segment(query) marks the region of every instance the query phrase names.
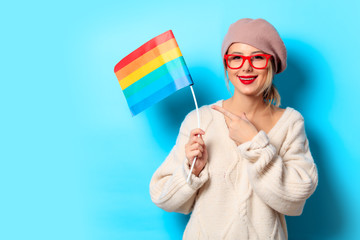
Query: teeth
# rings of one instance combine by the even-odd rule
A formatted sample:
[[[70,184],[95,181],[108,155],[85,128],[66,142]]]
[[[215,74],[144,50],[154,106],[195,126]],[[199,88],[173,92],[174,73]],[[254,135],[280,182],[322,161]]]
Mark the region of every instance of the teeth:
[[[247,80],[248,81],[253,80],[257,77],[248,78],[244,78],[238,77],[242,80]]]

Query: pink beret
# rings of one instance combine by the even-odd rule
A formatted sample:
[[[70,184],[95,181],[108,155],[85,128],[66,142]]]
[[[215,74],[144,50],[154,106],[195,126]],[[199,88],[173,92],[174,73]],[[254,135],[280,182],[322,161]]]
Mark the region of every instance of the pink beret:
[[[276,29],[268,22],[262,18],[257,19],[243,18],[230,25],[228,31],[223,40],[221,53],[223,58],[228,49],[232,43],[238,42],[247,44],[259,49],[273,56],[275,65],[275,73],[279,73],[285,70],[287,63],[286,61],[287,57],[287,53],[286,48]],[[224,65],[224,66],[226,70],[226,66]]]

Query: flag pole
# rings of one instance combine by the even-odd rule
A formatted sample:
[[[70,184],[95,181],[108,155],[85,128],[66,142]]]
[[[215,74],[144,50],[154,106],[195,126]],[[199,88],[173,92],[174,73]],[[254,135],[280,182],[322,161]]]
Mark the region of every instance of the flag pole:
[[[197,102],[194,91],[192,87],[192,85],[190,85],[191,90],[195,104],[197,116],[197,123],[199,129],[200,127],[200,116],[199,114]],[[192,164],[190,171],[187,178],[187,182],[189,183],[190,179],[190,177],[192,173],[197,157],[196,155],[195,157]],[[199,137],[200,137],[200,134],[196,135]]]

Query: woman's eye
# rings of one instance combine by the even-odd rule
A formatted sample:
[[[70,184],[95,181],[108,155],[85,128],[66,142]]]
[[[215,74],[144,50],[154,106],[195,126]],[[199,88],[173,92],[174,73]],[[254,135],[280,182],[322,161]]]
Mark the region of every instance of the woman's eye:
[[[257,60],[261,60],[265,59],[264,56],[254,56],[253,59]]]
[[[242,58],[239,56],[233,56],[233,60],[238,60]]]

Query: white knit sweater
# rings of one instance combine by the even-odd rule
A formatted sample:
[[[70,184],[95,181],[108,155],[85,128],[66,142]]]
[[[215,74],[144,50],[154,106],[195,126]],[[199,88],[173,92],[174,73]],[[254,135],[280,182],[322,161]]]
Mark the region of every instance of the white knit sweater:
[[[252,140],[237,146],[229,136],[229,132],[223,114],[210,108],[210,104],[199,108],[200,113],[201,127],[205,132],[203,138],[207,147],[209,159],[205,167],[198,177],[192,175],[190,185],[186,181],[189,170],[185,154],[185,145],[188,141],[191,129],[197,128],[197,118],[195,110],[190,112],[183,121],[175,145],[163,163],[155,172],[150,183],[150,193],[152,201],[161,208],[167,211],[185,213],[192,213],[182,239],[191,240],[196,239],[231,240],[254,239],[260,240],[269,239],[288,239],[284,214],[293,216],[301,214],[306,200],[315,190],[318,182],[317,169],[310,152],[309,146],[304,127],[304,120],[301,114],[293,108],[287,107],[282,116],[268,134],[261,130]],[[222,107],[223,99],[213,103]]]

